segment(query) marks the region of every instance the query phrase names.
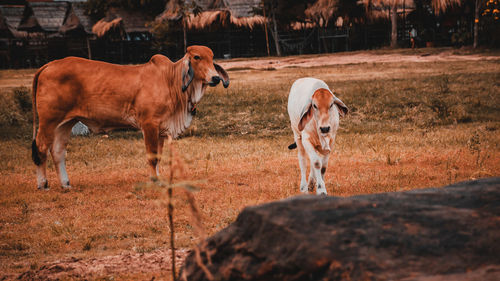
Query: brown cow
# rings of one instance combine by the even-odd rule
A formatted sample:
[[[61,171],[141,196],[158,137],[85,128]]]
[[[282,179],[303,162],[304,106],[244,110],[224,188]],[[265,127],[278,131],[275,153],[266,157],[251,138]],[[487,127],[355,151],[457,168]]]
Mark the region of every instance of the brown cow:
[[[224,87],[229,86],[229,77],[224,69],[213,62],[213,53],[209,48],[202,46],[190,46],[183,58],[174,63],[164,56],[155,54],[148,63],[134,66],[125,66],[73,57],[53,61],[41,67],[35,75],[33,83],[33,131],[32,158],[37,167],[37,184],[39,189],[47,189],[46,168],[47,153],[49,149],[63,188],[70,188],[65,166],[65,149],[72,127],[79,121],[85,124],[94,132],[102,132],[117,128],[134,128],[142,130],[144,136],[151,178],[158,178],[158,163],[162,154],[164,138],[168,136],[177,137],[189,126],[196,109],[196,105],[202,97],[207,86],[215,86],[222,80]],[[38,135],[36,131],[36,119],[37,111],[39,122]]]

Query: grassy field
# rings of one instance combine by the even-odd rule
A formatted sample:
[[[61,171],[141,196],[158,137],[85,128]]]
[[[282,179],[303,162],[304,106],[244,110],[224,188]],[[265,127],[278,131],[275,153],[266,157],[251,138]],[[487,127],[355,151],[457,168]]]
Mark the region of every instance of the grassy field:
[[[176,180],[199,180],[200,191],[194,194],[208,234],[213,234],[230,224],[244,207],[299,195],[299,174],[296,152],[286,149],[293,140],[286,111],[287,94],[292,82],[299,77],[312,76],[325,80],[351,110],[351,114],[342,120],[335,146],[326,175],[326,185],[329,195],[346,196],[358,194],[399,191],[447,184],[470,179],[500,175],[500,56],[497,60],[384,63],[357,63],[342,65],[301,68],[289,67],[277,70],[228,69],[232,84],[227,90],[220,87],[210,89],[198,106],[198,114],[190,129],[174,143],[176,152],[184,161],[184,172],[177,175]],[[95,257],[130,252],[145,253],[168,248],[167,210],[163,190],[145,187],[139,183],[148,181],[144,143],[138,132],[118,132],[105,136],[73,137],[68,147],[67,166],[73,189],[67,192],[59,187],[54,168],[49,160],[48,178],[51,189],[45,192],[36,191],[35,170],[30,158],[31,126],[30,77],[36,70],[0,71],[0,79],[12,83],[0,89],[0,276],[10,277],[58,259]],[[177,190],[174,195],[176,240],[178,248],[191,247],[197,240],[189,215],[186,197]],[[167,164],[165,160],[161,164],[162,173],[166,174]],[[139,277],[145,279],[159,273]]]

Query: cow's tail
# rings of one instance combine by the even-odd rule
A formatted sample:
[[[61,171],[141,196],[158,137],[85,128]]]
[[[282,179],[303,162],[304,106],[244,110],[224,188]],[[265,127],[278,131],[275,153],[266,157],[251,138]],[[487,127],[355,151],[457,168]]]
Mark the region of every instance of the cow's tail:
[[[36,130],[37,132],[36,123],[37,116],[36,103],[36,99],[38,80],[40,73],[49,65],[45,65],[39,69],[36,73],[33,80],[32,93],[32,102],[33,124],[33,131],[32,152],[32,158],[33,162],[37,165],[41,165],[41,160],[36,142]]]

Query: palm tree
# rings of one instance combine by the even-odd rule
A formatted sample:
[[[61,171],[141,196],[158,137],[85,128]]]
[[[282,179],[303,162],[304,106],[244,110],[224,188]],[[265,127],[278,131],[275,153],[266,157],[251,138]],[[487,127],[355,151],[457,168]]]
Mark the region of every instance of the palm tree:
[[[366,5],[367,9],[372,9],[376,7],[388,8],[390,12],[391,26],[391,47],[393,48],[397,47],[397,13],[398,7],[408,4],[412,3],[414,1],[422,1],[420,0],[362,0]],[[433,9],[435,13],[439,13],[443,11],[450,6],[454,4],[460,4],[461,0],[430,0]]]

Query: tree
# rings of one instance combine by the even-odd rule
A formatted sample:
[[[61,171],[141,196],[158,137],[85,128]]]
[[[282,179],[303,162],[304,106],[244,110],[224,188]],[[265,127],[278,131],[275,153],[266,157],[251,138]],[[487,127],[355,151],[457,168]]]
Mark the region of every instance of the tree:
[[[500,0],[475,0],[475,7],[474,30],[474,36],[473,47],[477,48],[479,41],[479,35],[480,15],[481,17],[481,24],[483,27],[482,31],[488,35],[484,36],[491,40],[490,43],[492,45],[498,46],[499,41],[500,37]]]
[[[367,9],[381,8],[389,10],[391,23],[391,42],[390,46],[393,48],[397,47],[397,19],[398,21],[397,13],[398,7],[402,6],[412,0],[362,0],[366,5]],[[433,9],[437,14],[443,11],[450,6],[454,4],[460,4],[461,0],[429,0]],[[413,0],[418,1],[420,0]],[[482,0],[475,0],[480,1]]]

